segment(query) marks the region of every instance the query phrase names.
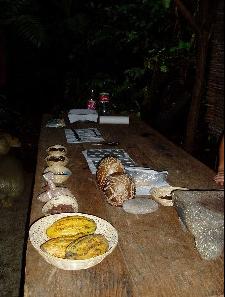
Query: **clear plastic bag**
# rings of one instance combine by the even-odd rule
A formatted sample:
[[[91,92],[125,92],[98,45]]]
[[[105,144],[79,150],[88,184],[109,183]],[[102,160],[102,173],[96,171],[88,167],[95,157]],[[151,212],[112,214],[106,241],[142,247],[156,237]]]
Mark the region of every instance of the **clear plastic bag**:
[[[65,123],[63,119],[52,119],[48,121],[46,125],[47,128],[64,128],[66,126]]]
[[[44,178],[47,182],[48,186],[48,190],[43,193],[39,195],[37,199],[42,202],[47,202],[60,196],[67,196],[71,197],[75,199],[75,198],[68,188],[61,187],[57,187],[54,182],[54,175],[52,172],[48,172],[43,175]]]
[[[134,179],[136,187],[136,195],[150,195],[152,190],[155,188],[159,188],[161,187],[168,186],[167,180],[168,174],[168,172],[166,171],[159,172],[151,169],[149,168],[138,167],[135,167],[131,168],[126,168],[126,172]]]

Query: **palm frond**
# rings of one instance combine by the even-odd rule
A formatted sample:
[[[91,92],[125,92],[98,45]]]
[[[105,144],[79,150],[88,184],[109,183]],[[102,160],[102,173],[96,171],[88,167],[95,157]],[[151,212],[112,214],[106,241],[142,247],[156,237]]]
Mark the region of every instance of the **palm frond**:
[[[17,8],[18,10],[22,8],[27,7],[31,5],[33,1],[31,0],[13,0],[13,6]]]
[[[0,0],[0,6],[1,8],[0,13],[0,17],[2,16],[6,16],[10,14],[10,15],[14,15],[18,14],[21,10],[27,7],[31,7],[32,5],[32,1],[34,0]]]
[[[30,41],[34,46],[40,48],[40,47],[45,45],[46,41],[46,36],[44,27],[43,27],[39,18],[34,16],[28,15],[21,15],[15,19],[14,24],[16,28],[18,35],[25,39],[26,40]]]
[[[18,16],[25,13],[26,10],[26,13],[30,10],[31,6],[33,10],[33,6],[34,8],[33,1],[35,0],[0,0],[0,25],[6,26],[12,24]]]

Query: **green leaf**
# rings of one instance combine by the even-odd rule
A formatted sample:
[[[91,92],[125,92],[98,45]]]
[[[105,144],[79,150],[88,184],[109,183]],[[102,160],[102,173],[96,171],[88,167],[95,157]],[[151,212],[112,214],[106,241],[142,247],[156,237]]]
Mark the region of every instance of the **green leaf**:
[[[171,1],[172,0],[162,0],[162,2],[165,8],[168,9],[170,7]]]
[[[180,50],[185,50],[183,49],[189,50],[191,48],[191,44],[190,42],[186,42],[181,40],[177,46],[170,48],[170,52],[172,53],[176,52]]]
[[[190,42],[180,41],[179,44],[178,48],[179,46],[179,49],[190,49],[191,45]]]
[[[38,48],[42,46],[45,42],[46,40],[45,31],[40,22],[40,19],[36,17],[28,15],[21,15],[15,20],[14,25],[15,26],[18,33],[18,35],[34,44],[34,46],[38,47]]]
[[[164,73],[167,73],[168,71],[168,67],[165,65],[161,65],[160,67],[160,71]]]

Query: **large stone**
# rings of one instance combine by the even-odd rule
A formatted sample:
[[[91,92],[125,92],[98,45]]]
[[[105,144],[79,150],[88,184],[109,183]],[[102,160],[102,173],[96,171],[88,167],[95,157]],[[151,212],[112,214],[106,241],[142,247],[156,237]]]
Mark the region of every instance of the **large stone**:
[[[217,258],[222,254],[224,247],[224,191],[175,191],[172,196],[173,202],[175,207],[182,222],[185,226],[193,235],[195,237],[196,247],[200,254],[203,259],[208,260],[213,260]]]
[[[22,165],[19,160],[18,160],[13,156],[8,154],[6,155],[0,155],[0,198],[1,200],[7,198],[14,198],[19,197],[22,193],[24,189],[24,174]]]
[[[0,156],[8,154],[8,153],[10,149],[10,145],[6,137],[4,137],[0,135]]]

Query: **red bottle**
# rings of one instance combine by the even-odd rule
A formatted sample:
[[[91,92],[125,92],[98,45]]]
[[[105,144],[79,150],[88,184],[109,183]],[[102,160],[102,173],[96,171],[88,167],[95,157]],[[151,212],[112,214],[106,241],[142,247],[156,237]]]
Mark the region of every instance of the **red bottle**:
[[[87,109],[94,110],[96,110],[96,102],[94,98],[94,90],[91,90],[91,95],[87,102]]]
[[[110,97],[109,93],[100,93],[99,96],[99,114],[103,116],[111,114],[110,113]]]

